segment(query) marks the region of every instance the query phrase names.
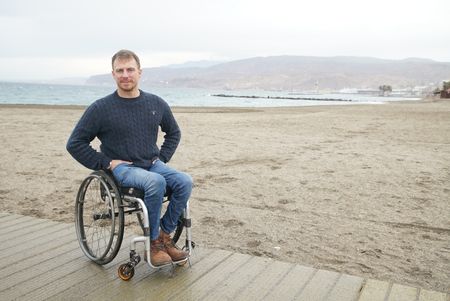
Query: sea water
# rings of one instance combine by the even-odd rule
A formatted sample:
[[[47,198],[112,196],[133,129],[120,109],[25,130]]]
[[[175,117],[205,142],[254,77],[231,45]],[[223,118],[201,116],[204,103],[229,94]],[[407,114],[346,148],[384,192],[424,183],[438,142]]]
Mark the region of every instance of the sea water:
[[[163,98],[172,106],[195,106],[218,107],[269,107],[292,106],[331,105],[341,105],[352,104],[383,103],[388,101],[416,100],[420,98],[388,97],[384,97],[353,94],[294,94],[286,92],[257,90],[229,91],[210,89],[188,88],[166,88],[156,87],[142,90],[158,95]],[[115,88],[111,86],[69,85],[24,83],[0,82],[0,104],[35,104],[58,105],[88,105],[96,100],[114,92]],[[266,98],[268,97],[313,98],[317,98],[325,100],[284,99]],[[217,94],[231,95],[236,96],[256,96],[262,98],[234,97],[216,97]],[[336,99],[336,101],[331,101],[328,99]]]

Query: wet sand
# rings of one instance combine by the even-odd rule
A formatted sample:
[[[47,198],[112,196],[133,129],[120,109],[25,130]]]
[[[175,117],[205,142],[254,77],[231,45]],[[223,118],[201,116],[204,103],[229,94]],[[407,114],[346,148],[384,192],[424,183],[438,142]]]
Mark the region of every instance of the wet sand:
[[[355,105],[258,109],[206,108],[175,108],[174,112],[182,130],[182,141],[170,165],[192,174],[195,183],[191,204],[194,239],[199,246],[219,248],[292,262],[367,277],[397,282],[447,292],[450,288],[450,101],[426,101],[415,103],[393,103],[382,105]],[[83,111],[83,107],[0,105],[1,166],[0,171],[0,210],[66,222],[73,222],[74,201],[79,184],[90,171],[75,162],[65,150],[67,138]]]

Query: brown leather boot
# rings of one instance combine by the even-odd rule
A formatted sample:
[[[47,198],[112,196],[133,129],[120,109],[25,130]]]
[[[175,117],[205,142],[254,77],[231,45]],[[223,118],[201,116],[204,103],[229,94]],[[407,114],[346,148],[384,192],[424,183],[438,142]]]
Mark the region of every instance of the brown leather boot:
[[[167,264],[172,262],[171,258],[166,252],[163,243],[159,240],[161,239],[159,239],[151,241],[150,254],[150,259],[153,266],[159,266]]]
[[[168,234],[161,230],[159,239],[160,239],[164,246],[165,250],[172,260],[173,261],[179,261],[187,258],[189,254],[189,253],[180,249],[174,244],[172,238],[171,240],[170,234]]]

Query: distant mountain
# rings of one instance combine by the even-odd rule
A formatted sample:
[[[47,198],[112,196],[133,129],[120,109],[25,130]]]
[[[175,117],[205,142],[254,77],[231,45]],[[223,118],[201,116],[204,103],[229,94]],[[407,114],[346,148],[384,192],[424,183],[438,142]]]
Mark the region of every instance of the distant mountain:
[[[402,60],[390,60],[366,57],[343,57],[276,56],[258,57],[210,65],[206,65],[202,67],[189,65],[175,68],[171,67],[143,68],[141,87],[146,88],[158,86],[173,87],[190,87],[224,89],[255,89],[296,91],[313,90],[337,90],[345,88],[359,88],[376,89],[381,85],[390,85],[396,89],[433,84],[437,84],[450,78],[450,63],[417,58],[410,58]],[[105,85],[114,85],[110,74],[91,76],[86,84]]]
[[[209,67],[222,63],[224,63],[224,61],[216,61],[202,60],[200,61],[190,61],[180,64],[173,64],[165,66],[165,67],[174,68],[188,68],[197,67],[204,68]]]

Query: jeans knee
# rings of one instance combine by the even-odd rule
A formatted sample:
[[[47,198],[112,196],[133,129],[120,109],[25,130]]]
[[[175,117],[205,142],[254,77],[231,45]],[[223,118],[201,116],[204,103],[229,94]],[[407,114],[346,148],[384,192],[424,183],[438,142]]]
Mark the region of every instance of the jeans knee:
[[[181,173],[180,176],[180,186],[186,189],[192,190],[193,185],[193,181],[192,177],[188,174],[184,173]]]
[[[162,176],[158,174],[151,174],[146,177],[145,182],[145,189],[146,193],[148,193],[162,195],[164,194],[166,186],[166,181],[163,176]]]

